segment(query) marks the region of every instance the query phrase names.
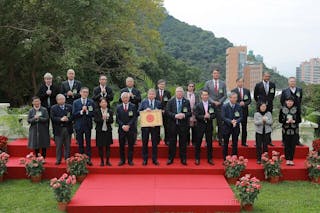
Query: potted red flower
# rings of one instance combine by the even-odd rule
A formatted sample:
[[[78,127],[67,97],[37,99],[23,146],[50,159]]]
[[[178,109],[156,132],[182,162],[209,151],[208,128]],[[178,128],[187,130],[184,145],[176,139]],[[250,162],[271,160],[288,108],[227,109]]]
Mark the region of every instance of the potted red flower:
[[[236,193],[240,200],[241,205],[244,210],[249,211],[253,210],[253,206],[254,202],[258,195],[260,191],[261,187],[259,179],[258,179],[255,177],[251,177],[251,175],[250,174],[246,174],[246,175],[240,178],[239,181],[236,182]]]
[[[38,156],[37,157],[32,152],[25,157],[27,158],[24,158],[20,159],[20,163],[25,165],[27,176],[30,177],[31,181],[34,182],[41,182],[42,176],[44,169],[43,162],[44,164],[44,159],[39,152]]]
[[[75,175],[77,179],[78,180],[76,181],[81,183],[85,178],[88,173],[87,164],[88,160],[88,156],[84,154],[82,154],[76,153],[75,155],[67,159],[67,172],[71,175]]]
[[[239,158],[235,155],[231,156],[230,155],[226,156],[226,159],[223,164],[224,165],[225,173],[225,177],[226,177],[229,184],[235,184],[237,180],[240,176],[242,171],[244,171],[247,165],[248,160],[241,156]]]
[[[7,152],[7,150],[8,138],[4,136],[0,136],[0,151]]]
[[[320,184],[320,156],[318,152],[316,151],[310,151],[308,155],[305,163],[308,170],[308,175],[312,182]]]
[[[7,153],[3,152],[0,151],[0,182],[3,182],[3,176],[5,172],[6,174],[7,170],[7,165],[6,165],[8,161],[9,157],[9,155]]]
[[[312,144],[313,150],[314,151],[318,152],[319,155],[320,153],[320,138],[318,138],[314,140]]]
[[[275,151],[272,151],[272,155],[270,158],[267,152],[263,153],[261,158],[264,170],[265,178],[265,179],[269,180],[270,183],[278,183],[280,180],[280,176],[282,176],[281,169],[281,164],[284,158],[284,155],[281,155],[280,157],[280,153]]]
[[[73,175],[69,175],[65,173],[58,179],[56,178],[51,179],[50,182],[50,186],[53,190],[55,195],[55,197],[58,203],[58,209],[62,211],[66,211],[67,205],[70,202],[71,198],[71,190],[73,185],[76,184],[76,177]]]

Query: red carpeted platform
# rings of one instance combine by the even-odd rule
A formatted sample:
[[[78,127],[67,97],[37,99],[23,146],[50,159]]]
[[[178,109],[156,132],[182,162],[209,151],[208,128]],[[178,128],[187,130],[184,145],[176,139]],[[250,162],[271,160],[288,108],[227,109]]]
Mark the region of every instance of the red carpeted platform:
[[[134,213],[139,212],[151,213],[156,212],[160,213],[165,212],[204,212],[208,213],[213,212],[240,212],[240,205],[234,196],[232,191],[222,175],[129,175],[102,175],[92,174],[87,177],[78,190],[68,206],[68,213],[76,213],[89,212],[91,213],[100,212]]]

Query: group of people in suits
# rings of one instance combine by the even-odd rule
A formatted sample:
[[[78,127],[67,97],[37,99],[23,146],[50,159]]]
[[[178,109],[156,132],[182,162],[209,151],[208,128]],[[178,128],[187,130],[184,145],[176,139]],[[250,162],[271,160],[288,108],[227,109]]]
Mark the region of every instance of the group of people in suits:
[[[164,133],[164,142],[168,147],[168,156],[167,165],[173,164],[176,154],[177,144],[179,140],[179,152],[181,164],[187,165],[187,148],[190,143],[195,147],[195,164],[200,165],[200,153],[203,137],[205,137],[208,164],[214,165],[213,158],[213,146],[214,118],[218,128],[218,142],[222,147],[224,160],[228,154],[228,147],[230,136],[232,140],[232,155],[238,155],[238,137],[242,131],[241,142],[242,146],[247,146],[247,127],[248,109],[251,102],[251,95],[249,90],[243,87],[244,79],[239,77],[236,82],[237,86],[227,95],[226,84],[220,78],[220,71],[216,68],[212,73],[212,80],[208,80],[203,88],[198,94],[195,90],[195,83],[189,81],[186,93],[182,87],[176,87],[174,98],[166,88],[166,80],[160,79],[157,83],[157,89],[149,89],[146,98],[142,100],[140,91],[134,86],[134,79],[129,76],[126,80],[126,87],[120,90],[119,103],[115,111],[116,118],[115,120],[118,125],[120,161],[118,165],[122,166],[127,162],[130,166],[134,165],[133,160],[134,147],[137,137],[137,119],[141,111],[162,110]],[[89,88],[82,86],[81,82],[75,79],[75,71],[70,68],[67,72],[67,80],[62,82],[60,88],[52,83],[53,76],[49,73],[44,74],[44,81],[39,89],[38,96],[33,97],[32,103],[34,107],[29,111],[28,121],[30,125],[28,148],[34,149],[37,154],[42,150],[42,155],[46,158],[46,149],[50,146],[49,121],[52,121],[54,140],[56,144],[56,164],[60,165],[63,155],[66,160],[70,155],[70,145],[72,134],[75,130],[75,137],[81,153],[86,153],[89,158],[88,165],[92,165],[91,158],[91,131],[93,127],[93,120],[96,124],[96,142],[101,160],[100,165],[111,166],[110,157],[110,145],[113,144],[112,127],[114,114],[110,107],[115,95],[112,90],[107,84],[107,76],[102,74],[99,78],[99,86],[94,88],[92,98],[89,98]],[[256,126],[256,138],[257,162],[261,163],[261,154],[268,150],[268,145],[273,145],[271,142],[273,102],[275,95],[276,88],[274,83],[270,82],[270,73],[264,73],[262,82],[256,84],[253,96],[257,104],[257,111],[254,115],[254,122]],[[293,158],[295,147],[299,142],[299,124],[301,120],[301,108],[302,90],[296,87],[295,77],[289,79],[289,87],[282,91],[281,100],[282,107],[279,116],[279,120],[283,125],[283,140],[288,165],[293,165]],[[153,165],[159,165],[158,156],[158,146],[161,140],[160,131],[161,126],[141,128],[143,166],[147,165],[149,156],[148,151],[148,144],[150,136],[152,145],[152,161]],[[127,144],[128,152],[126,157],[125,148]]]

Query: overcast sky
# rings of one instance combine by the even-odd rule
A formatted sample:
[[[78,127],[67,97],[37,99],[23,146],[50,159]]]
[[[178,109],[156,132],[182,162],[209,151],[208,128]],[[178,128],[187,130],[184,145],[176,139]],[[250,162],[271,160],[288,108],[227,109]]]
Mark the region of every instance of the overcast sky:
[[[286,76],[295,75],[295,69],[301,62],[310,58],[320,56],[320,1],[316,0],[164,0],[164,5],[169,14],[180,20],[189,24],[194,25],[213,32],[218,37],[225,37],[235,45],[247,45],[248,50],[254,50],[254,53],[262,55],[267,66],[271,67],[275,66],[281,74]]]

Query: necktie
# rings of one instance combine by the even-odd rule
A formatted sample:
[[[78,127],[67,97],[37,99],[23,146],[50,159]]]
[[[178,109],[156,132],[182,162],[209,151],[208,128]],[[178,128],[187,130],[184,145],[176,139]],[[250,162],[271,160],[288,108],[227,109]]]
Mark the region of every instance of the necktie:
[[[50,95],[49,97],[48,95],[47,102],[49,108],[51,105]],[[47,91],[48,90],[50,90],[50,85],[46,87],[48,87]]]
[[[127,104],[124,104],[124,110],[125,112],[129,109],[127,109]]]
[[[181,101],[182,100],[178,100],[178,113],[181,113],[182,108]]]
[[[243,90],[244,89],[240,88],[240,97],[242,101],[243,99]]]
[[[215,84],[214,87],[215,93],[218,93],[218,85],[217,80],[215,80]]]
[[[162,102],[163,96],[163,90],[160,90],[160,99]]]
[[[265,91],[267,95],[269,91],[269,88],[268,83],[264,83],[265,87]]]
[[[150,103],[151,103],[151,109],[154,109],[154,105],[152,100]]]
[[[82,99],[82,105],[85,106],[86,104],[86,103],[85,99]]]

